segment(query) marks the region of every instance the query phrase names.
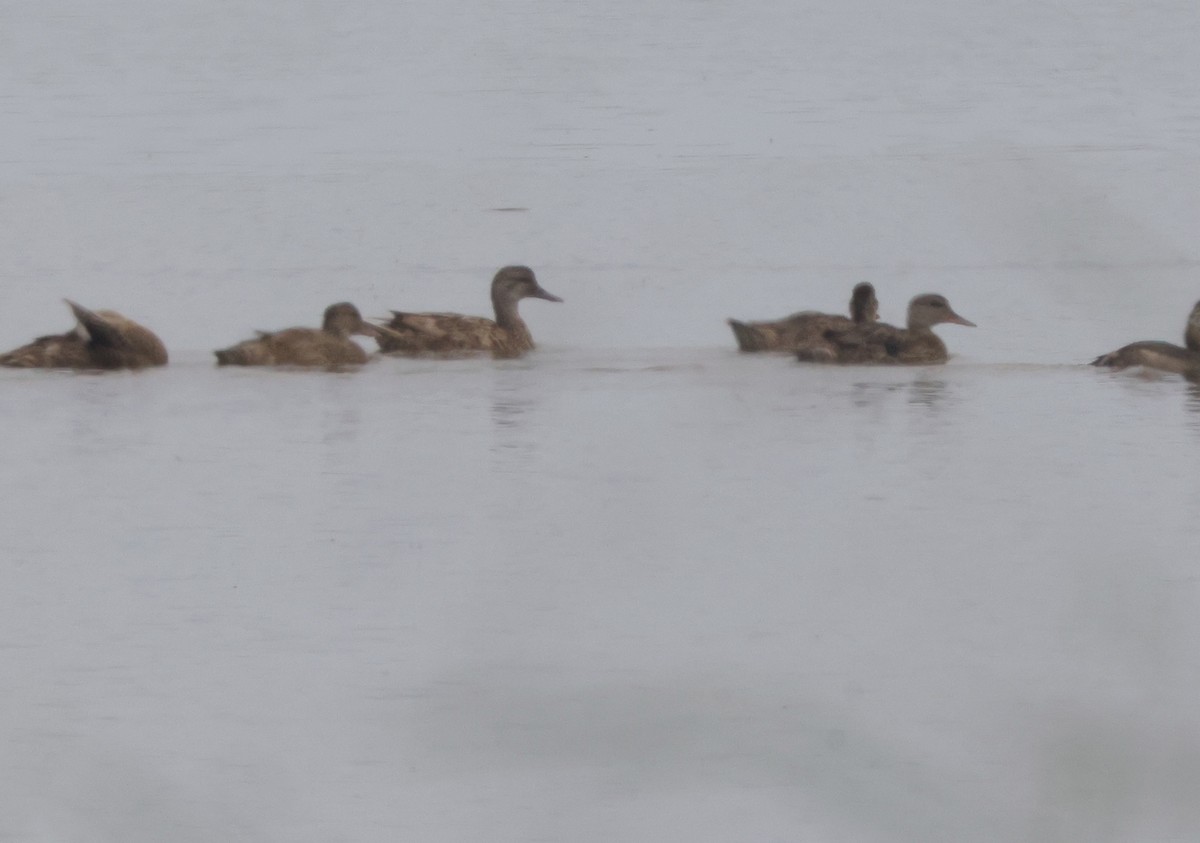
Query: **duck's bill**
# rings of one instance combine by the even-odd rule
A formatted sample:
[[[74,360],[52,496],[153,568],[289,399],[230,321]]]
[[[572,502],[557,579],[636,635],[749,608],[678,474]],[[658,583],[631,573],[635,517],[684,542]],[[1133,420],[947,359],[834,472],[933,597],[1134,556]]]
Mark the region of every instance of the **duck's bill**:
[[[951,323],[971,327],[977,327],[976,324],[952,312],[950,319],[945,320]]]
[[[379,326],[364,321],[356,332],[360,335],[375,339],[379,339],[382,335],[382,331]]]
[[[561,303],[563,299],[550,293],[539,286],[532,296],[538,298],[553,302],[557,302]]]

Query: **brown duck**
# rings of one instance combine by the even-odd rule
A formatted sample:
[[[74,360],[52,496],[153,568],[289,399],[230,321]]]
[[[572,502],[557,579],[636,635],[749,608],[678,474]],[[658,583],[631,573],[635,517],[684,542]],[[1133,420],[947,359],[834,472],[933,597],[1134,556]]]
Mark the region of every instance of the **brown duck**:
[[[112,310],[92,311],[66,299],[77,321],[75,328],[65,334],[43,336],[24,346],[0,355],[0,366],[20,368],[60,368],[82,370],[138,369],[168,364],[168,354],[161,340],[147,328]]]
[[[272,332],[259,332],[257,337],[214,352],[218,365],[261,366],[285,366],[335,369],[365,364],[368,359],[367,352],[350,338],[354,334],[377,338],[380,333],[379,329],[363,320],[357,308],[352,303],[340,302],[325,309],[322,329],[298,327]]]
[[[747,352],[774,351],[792,351],[819,338],[827,329],[873,323],[878,319],[878,303],[873,285],[863,282],[854,287],[849,307],[850,317],[809,311],[802,311],[777,321],[747,322],[731,319],[727,320],[734,333],[740,351]]]
[[[932,330],[933,325],[948,323],[974,327],[973,323],[955,313],[944,295],[924,294],[913,298],[908,306],[907,327],[903,329],[882,323],[827,328],[821,338],[798,349],[797,356],[801,361],[810,362],[864,364],[906,364],[915,365],[944,363],[948,357],[946,346]]]
[[[1190,314],[1184,332],[1185,348],[1164,341],[1143,341],[1130,344],[1095,359],[1091,365],[1110,367],[1117,370],[1135,366],[1141,366],[1181,374],[1193,379],[1200,379],[1200,302],[1196,303]]]
[[[517,311],[520,299],[535,298],[556,302],[563,300],[543,289],[530,268],[523,266],[506,266],[497,272],[492,282],[491,293],[495,319],[448,313],[413,313],[392,311],[393,318],[381,325],[387,330],[378,338],[381,350],[388,353],[413,356],[430,355],[451,356],[490,351],[495,357],[518,357],[535,347],[531,334]]]

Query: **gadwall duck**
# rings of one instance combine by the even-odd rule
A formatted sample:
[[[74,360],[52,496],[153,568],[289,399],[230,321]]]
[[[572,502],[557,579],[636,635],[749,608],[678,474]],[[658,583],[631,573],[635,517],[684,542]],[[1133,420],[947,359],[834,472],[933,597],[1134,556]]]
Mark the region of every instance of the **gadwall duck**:
[[[351,339],[351,334],[377,338],[381,332],[377,327],[363,320],[357,308],[352,303],[340,302],[325,308],[322,329],[298,327],[272,332],[258,332],[258,337],[215,352],[218,365],[317,367],[331,369],[366,364],[368,357],[366,351]]]
[[[19,368],[60,368],[82,370],[138,369],[168,364],[168,354],[161,340],[150,330],[114,311],[108,310],[92,311],[70,300],[64,300],[71,309],[77,321],[75,328],[64,334],[43,336],[24,346],[0,355],[0,366]]]
[[[1190,314],[1184,332],[1185,348],[1164,341],[1143,341],[1130,344],[1095,359],[1091,365],[1111,367],[1118,370],[1134,366],[1141,366],[1184,375],[1192,379],[1200,379],[1200,302],[1196,303]]]
[[[903,329],[883,323],[837,327],[825,330],[821,338],[798,349],[797,356],[801,361],[810,362],[865,364],[909,364],[914,365],[944,363],[948,357],[946,346],[932,330],[933,325],[948,323],[974,327],[973,323],[955,313],[944,295],[924,294],[913,298],[908,306],[907,327]]]
[[[507,266],[496,272],[491,287],[491,296],[496,320],[450,313],[413,313],[392,311],[393,319],[380,323],[386,330],[379,340],[381,350],[388,353],[413,356],[430,355],[452,356],[480,352],[490,352],[497,357],[517,357],[534,348],[532,336],[518,312],[518,303],[523,298],[536,298],[558,303],[563,300],[541,288],[532,269],[524,266]]]
[[[776,351],[791,351],[820,337],[828,329],[858,324],[875,323],[878,318],[878,302],[873,285],[863,282],[854,287],[849,306],[850,317],[811,311],[801,311],[778,321],[747,322],[731,319],[727,320],[734,333],[740,351],[747,352]]]

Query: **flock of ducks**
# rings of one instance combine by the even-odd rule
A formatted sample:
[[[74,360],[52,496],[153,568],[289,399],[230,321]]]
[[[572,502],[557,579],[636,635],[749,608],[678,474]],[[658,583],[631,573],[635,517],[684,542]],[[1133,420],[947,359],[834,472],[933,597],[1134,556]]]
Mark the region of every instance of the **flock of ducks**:
[[[321,329],[298,327],[269,332],[214,352],[218,365],[267,366],[343,369],[368,363],[368,353],[350,337],[357,335],[374,339],[384,354],[411,356],[457,356],[485,353],[504,358],[518,357],[535,348],[530,331],[518,312],[519,301],[531,297],[559,303],[563,300],[542,288],[532,270],[525,266],[505,266],[495,274],[490,290],[495,319],[448,313],[416,313],[393,311],[390,319],[367,322],[353,304],[341,301],[326,308]],[[905,328],[878,322],[878,301],[872,284],[862,282],[853,288],[848,317],[805,310],[775,321],[728,321],[741,352],[787,352],[808,363],[875,365],[924,365],[944,363],[949,357],[944,343],[931,329],[945,323],[975,327],[956,312],[941,294],[922,294],[910,300]],[[0,356],[0,367],[90,370],[139,369],[167,364],[167,349],[152,331],[112,310],[93,311],[67,299],[77,325],[68,333],[44,336]],[[1119,369],[1140,365],[1200,380],[1200,301],[1192,310],[1185,329],[1185,347],[1158,341],[1136,342],[1094,359],[1093,365]]]
[[[506,266],[497,272],[490,287],[495,319],[448,313],[411,313],[393,310],[391,319],[374,323],[364,320],[356,306],[346,301],[326,307],[321,329],[297,327],[271,332],[259,331],[255,337],[214,352],[218,365],[293,367],[339,369],[368,363],[368,353],[350,337],[360,335],[374,339],[383,353],[412,356],[454,356],[488,352],[498,357],[517,357],[534,348],[533,337],[518,312],[518,302],[527,297],[557,302],[563,301],[540,286],[533,271],[525,266]],[[68,300],[78,324],[68,333],[39,337],[29,344],[0,355],[0,366],[20,368],[57,368],[81,370],[137,369],[165,365],[169,359],[164,345],[152,331],[114,311],[92,311]]]
[[[878,303],[873,286],[863,282],[854,288],[850,303],[850,318],[806,310],[773,322],[744,322],[728,319],[741,352],[774,351],[794,352],[800,361],[816,363],[922,365],[943,363],[949,358],[946,346],[932,330],[935,324],[950,323],[974,327],[973,323],[955,313],[946,298],[939,294],[925,294],[914,297],[909,304],[905,329],[878,322]]]

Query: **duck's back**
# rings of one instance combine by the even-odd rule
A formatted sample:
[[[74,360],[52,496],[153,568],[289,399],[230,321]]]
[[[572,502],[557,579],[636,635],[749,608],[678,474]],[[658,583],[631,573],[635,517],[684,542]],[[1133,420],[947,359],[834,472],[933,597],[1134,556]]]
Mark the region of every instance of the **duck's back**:
[[[111,311],[99,311],[104,321],[114,332],[108,336],[103,336],[94,326],[88,325],[94,335],[91,345],[92,355],[99,368],[124,369],[167,365],[168,356],[165,346],[156,334],[139,324]]]
[[[881,323],[870,325],[858,325],[840,326],[825,330],[819,340],[805,344],[797,352],[799,359],[811,362],[832,362],[852,364],[897,364],[914,365],[944,363],[948,358],[946,346],[939,337],[930,330],[912,330]]]
[[[441,356],[487,352],[501,356],[518,354],[533,349],[533,344],[527,330],[516,331],[503,328],[492,319],[449,313],[412,313],[393,311],[393,318],[383,326],[388,330],[378,339],[381,350],[390,353],[413,355],[437,355]]]
[[[361,365],[368,361],[367,353],[351,339],[337,336],[322,330],[307,328],[292,328],[274,332],[263,332],[255,339],[245,341],[229,348],[214,352],[219,365],[320,367],[332,368]]]
[[[732,319],[728,320],[740,350],[748,352],[775,351],[793,351],[801,346],[818,340],[825,331],[855,325],[848,317],[814,311],[802,311],[779,320],[771,321],[747,322]]]
[[[79,369],[95,368],[85,340],[73,333],[40,337],[25,345],[0,355],[0,366],[15,368],[56,368]]]

